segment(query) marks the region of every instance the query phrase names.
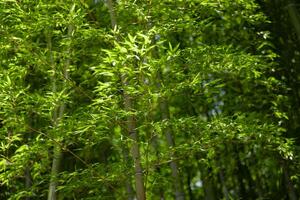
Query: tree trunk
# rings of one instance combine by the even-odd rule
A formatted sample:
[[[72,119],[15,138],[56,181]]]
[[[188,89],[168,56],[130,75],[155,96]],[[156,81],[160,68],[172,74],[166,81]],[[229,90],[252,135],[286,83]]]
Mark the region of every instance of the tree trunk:
[[[153,148],[155,151],[155,152],[157,163],[160,163],[160,161],[159,148],[158,139],[156,135],[155,138],[154,136],[151,143],[153,147]],[[159,194],[160,198],[158,199],[163,200],[165,200],[164,190],[165,189],[160,186],[159,187]],[[156,172],[159,174],[161,174],[161,170],[160,165],[157,165],[155,168]]]
[[[174,153],[171,153],[171,163],[170,161],[171,172],[173,180],[174,189],[175,199],[178,200],[184,200],[184,195],[182,187],[182,181],[179,174],[177,163],[174,159],[173,161],[174,155],[175,157]],[[160,107],[162,115],[162,120],[167,121],[170,119],[169,113],[169,109],[168,105],[167,100],[162,98],[160,101]],[[171,127],[169,126],[171,125],[167,125],[167,127],[162,131],[164,131],[168,146],[172,149],[175,145],[173,138],[173,132]]]
[[[287,7],[288,12],[290,17],[291,22],[294,27],[296,31],[297,36],[300,43],[300,22],[299,15],[296,8],[295,9],[296,4],[289,4]]]
[[[134,117],[135,116],[129,116],[127,119],[127,126],[129,134],[129,137],[132,139],[133,143],[131,149],[131,153],[134,161],[135,171],[136,191],[137,198],[138,200],[142,200],[146,199],[145,194],[144,184],[143,179],[143,172],[140,159],[140,155],[138,141],[138,136],[136,130],[136,121]],[[129,108],[131,108],[131,101],[129,97],[125,94],[124,93],[125,107],[126,111],[130,111]]]
[[[227,200],[231,199],[229,198],[229,194],[228,189],[227,189],[225,180],[223,170],[221,167],[219,174],[219,177],[221,181],[223,194],[226,200]]]
[[[288,195],[290,200],[296,200],[298,199],[296,194],[295,189],[290,179],[290,175],[289,175],[287,166],[285,161],[283,161],[284,163],[283,162],[283,167],[284,179],[287,190]]]
[[[49,188],[48,196],[48,200],[55,200],[57,199],[57,195],[56,190],[58,184],[56,179],[59,172],[60,163],[61,159],[61,150],[60,148],[56,143],[53,147],[53,158],[52,162],[51,177]]]
[[[143,171],[140,158],[140,154],[138,142],[138,135],[136,129],[136,120],[134,115],[130,114],[127,118],[126,124],[127,126],[127,131],[129,135],[130,138],[132,139],[133,143],[131,147],[131,154],[133,158],[134,162],[135,170],[135,176],[136,192],[137,200],[145,200],[146,198],[144,185],[143,176]],[[111,25],[113,29],[115,29],[117,25],[116,16],[114,11],[113,4],[112,0],[107,0],[107,5],[109,9],[111,21]],[[133,106],[132,97],[128,94],[127,93],[125,89],[124,90],[124,96],[123,94],[124,101],[124,105],[125,111],[130,112],[133,110]],[[126,79],[126,75],[122,74],[121,76],[121,80],[123,88],[128,84]]]
[[[205,196],[204,199],[207,200],[214,200],[216,199],[215,194],[214,188],[211,181],[207,179],[208,180],[203,181],[204,189]]]
[[[181,178],[178,170],[178,166],[176,161],[174,159],[175,156],[177,156],[172,153],[170,155],[171,163],[170,161],[171,174],[173,179],[173,183],[175,199],[178,200],[184,200],[185,196],[182,185],[183,180]],[[167,98],[162,97],[159,99],[159,103],[161,114],[161,119],[164,121],[168,122],[170,119],[169,107]],[[175,147],[175,143],[173,137],[173,131],[170,125],[168,124],[163,130],[167,143],[168,147],[171,148]],[[163,81],[163,76],[161,72],[161,70],[160,69],[157,73],[157,80],[156,85],[157,83],[157,88],[160,89],[162,85]],[[157,51],[153,51],[154,54],[157,54]]]
[[[57,183],[55,179],[56,175],[57,176],[60,157],[60,156],[58,148],[56,144],[54,144],[53,149],[53,154],[51,171],[51,175],[49,187],[48,196],[47,200],[55,200],[57,199],[56,194],[56,189]],[[54,64],[53,56],[52,51],[52,39],[50,35],[47,35],[47,47],[49,51],[49,60],[53,70],[52,85],[52,92],[55,93],[57,92],[56,73],[56,68]],[[53,114],[52,118],[54,127],[58,126],[57,125],[57,108],[54,108]]]
[[[57,200],[57,191],[56,193],[58,183],[57,181],[57,177],[59,172],[60,164],[61,164],[62,152],[60,146],[54,142],[53,147],[53,153],[51,173],[51,177],[49,186],[48,199],[49,200]],[[57,128],[58,124],[59,123],[60,123],[63,117],[65,108],[65,103],[60,104],[58,108],[54,108],[53,116],[53,120],[54,128]],[[52,51],[52,45],[51,38],[48,38],[48,48],[50,52],[50,62],[53,67],[53,80],[52,91],[53,93],[57,92],[56,74],[56,70],[54,64],[51,51]],[[65,62],[65,64],[63,74],[64,77],[62,89],[66,88],[66,82],[69,78],[68,69],[70,65],[70,60],[68,57]],[[73,25],[69,25],[68,28],[68,37],[72,38],[71,37],[73,30],[74,30]],[[69,49],[65,52],[67,56],[68,55],[70,54],[70,49]]]
[[[25,170],[25,186],[28,191],[31,187],[32,185],[32,179],[30,169],[30,167],[26,167]],[[26,200],[29,200],[32,199],[28,196],[27,198],[26,196]]]
[[[239,184],[239,197],[243,199],[249,198],[252,199],[257,199],[257,194],[254,185],[255,185],[250,172],[247,165],[242,163],[242,161],[239,155],[239,151],[243,148],[236,145],[234,148],[235,160],[236,158],[237,166],[237,176],[236,174]]]
[[[171,172],[173,180],[175,199],[178,200],[183,200],[185,199],[183,190],[182,185],[182,181],[179,173],[178,168],[177,162],[172,159],[176,156],[172,152],[170,156],[171,158],[170,166],[171,168]],[[159,104],[161,112],[161,117],[163,121],[167,121],[168,122],[170,118],[169,108],[167,99],[162,97],[159,101]],[[167,125],[163,130],[163,131],[165,135],[168,146],[168,147],[173,148],[175,145],[173,137],[173,131],[170,125]],[[163,81],[163,78],[161,72],[158,72],[157,77],[158,80],[157,85],[160,89]]]
[[[127,199],[130,200],[134,200],[134,192],[132,186],[131,180],[129,177],[126,181],[125,185],[126,187],[127,195]],[[124,161],[126,164],[126,168],[128,167],[129,159],[129,153],[127,147],[122,146],[123,155]]]
[[[187,176],[187,185],[189,200],[194,200],[193,192],[191,187],[192,181],[192,177],[191,170],[192,172],[192,167],[188,167],[190,166],[186,167],[186,171],[185,169]]]

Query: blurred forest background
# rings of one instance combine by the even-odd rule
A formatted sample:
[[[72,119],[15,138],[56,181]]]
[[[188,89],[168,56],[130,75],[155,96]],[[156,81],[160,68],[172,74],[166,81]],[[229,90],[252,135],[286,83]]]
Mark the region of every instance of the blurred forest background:
[[[284,199],[297,200],[300,196],[300,157],[300,4],[294,0],[113,0],[0,0],[0,198],[6,200],[62,200],[151,199],[163,200],[174,199],[178,200],[253,199]]]

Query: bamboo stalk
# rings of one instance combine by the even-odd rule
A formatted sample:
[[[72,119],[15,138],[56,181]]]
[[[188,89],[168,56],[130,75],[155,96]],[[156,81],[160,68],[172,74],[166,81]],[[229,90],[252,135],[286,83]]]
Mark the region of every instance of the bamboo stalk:
[[[291,180],[290,181],[290,176],[288,171],[288,167],[287,166],[286,161],[283,161],[283,170],[284,180],[286,184],[287,192],[290,200],[296,200],[298,199],[297,196],[294,186]]]
[[[55,179],[55,175],[56,176],[58,172],[59,160],[58,148],[57,145],[53,145],[53,155],[51,171],[51,175],[49,187],[48,196],[47,200],[56,200],[56,189],[57,183]],[[52,39],[50,35],[47,35],[47,47],[49,52],[49,56],[50,64],[52,67],[53,72],[52,81],[52,92],[55,93],[57,92],[56,73],[56,68],[54,64],[52,49]],[[58,126],[57,125],[57,118],[58,120],[57,112],[57,108],[54,108],[53,114],[52,115],[52,119],[54,127]]]
[[[178,165],[175,159],[174,161],[172,158],[177,156],[173,152],[172,154],[171,152],[170,157],[172,161],[170,163],[171,173],[173,180],[174,191],[175,199],[178,200],[183,200],[185,199],[185,195],[183,191],[182,181],[180,175],[178,168]],[[163,121],[169,121],[170,119],[170,115],[168,102],[167,98],[163,97],[161,97],[159,101],[159,104],[161,113],[161,117]],[[168,123],[167,125],[163,130],[167,143],[168,147],[172,148],[175,147],[174,137],[173,134],[174,134],[172,129],[170,125]],[[163,78],[161,73],[160,70],[157,74],[157,80],[158,78],[157,86],[160,90],[163,82]]]
[[[57,179],[58,174],[61,163],[62,153],[61,147],[57,144],[55,144],[57,143],[53,144],[53,155],[51,173],[50,183],[49,185],[48,200],[57,200],[57,192],[56,192],[58,184]],[[54,108],[53,115],[53,122],[55,129],[61,121],[63,117],[65,108],[65,103],[60,104],[58,108]],[[57,90],[56,75],[56,71],[53,60],[52,55],[52,45],[51,38],[49,38],[48,41],[48,48],[50,51],[50,62],[53,67],[53,80],[52,91],[55,93]],[[62,88],[66,88],[66,82],[69,78],[68,69],[70,65],[70,60],[71,59],[67,58],[65,64],[63,73],[64,79]],[[73,25],[69,25],[68,28],[68,37],[72,38],[71,37],[73,30],[74,30]],[[65,52],[67,56],[68,55],[70,54],[70,49],[69,49]]]
[[[144,183],[144,179],[143,170],[141,163],[140,153],[138,139],[138,134],[136,130],[136,119],[134,115],[130,114],[127,118],[126,124],[127,126],[127,131],[129,135],[130,138],[132,139],[133,143],[131,147],[131,156],[133,157],[135,169],[135,176],[136,194],[137,200],[145,200],[146,198]],[[112,0],[107,0],[107,5],[109,9],[112,29],[114,29],[117,27],[117,23],[116,16],[114,11],[113,4]],[[123,97],[124,99],[124,105],[125,111],[130,112],[132,111],[134,106],[133,107],[132,97],[128,94],[126,90],[124,89]],[[125,88],[128,84],[127,80],[127,76],[124,74],[121,75],[121,80],[123,88]]]
[[[285,8],[287,8],[290,18],[291,22],[294,27],[296,31],[297,36],[300,43],[300,22],[299,15],[296,8],[295,9],[295,4],[290,4]]]
[[[31,170],[29,166],[28,165],[25,169],[25,183],[26,189],[30,190],[28,189],[30,189],[32,185],[32,180],[31,173],[30,169]],[[29,200],[31,199],[30,196],[28,196],[24,199]]]
[[[176,161],[174,160],[173,159],[170,163],[172,177],[173,179],[174,190],[175,198],[177,200],[184,200],[185,198],[184,193],[182,187],[182,182],[178,169],[178,165]],[[162,115],[162,120],[167,121],[170,119],[169,109],[167,100],[165,98],[161,98],[160,103],[160,107]],[[170,148],[173,148],[175,145],[173,137],[173,131],[170,125],[166,125],[168,126],[162,131],[164,131],[167,143]],[[174,153],[171,153],[171,159],[175,156]],[[160,82],[162,78],[160,76]]]

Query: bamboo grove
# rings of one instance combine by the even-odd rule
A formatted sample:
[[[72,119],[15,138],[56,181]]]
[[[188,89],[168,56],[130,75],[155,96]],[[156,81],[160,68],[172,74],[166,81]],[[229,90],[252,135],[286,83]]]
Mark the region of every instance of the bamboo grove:
[[[130,200],[159,199],[193,200],[200,199],[212,200],[217,199],[298,199],[300,194],[299,165],[299,86],[299,60],[300,24],[299,7],[291,1],[277,0],[274,5],[272,1],[236,0],[143,0],[137,1],[115,0],[0,0],[0,7],[0,169],[0,199],[50,200],[89,199],[126,199]]]

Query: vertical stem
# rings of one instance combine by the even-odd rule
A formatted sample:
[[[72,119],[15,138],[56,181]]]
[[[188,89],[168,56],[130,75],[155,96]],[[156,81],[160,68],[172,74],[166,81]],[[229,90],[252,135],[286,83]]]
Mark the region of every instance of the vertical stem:
[[[240,198],[244,199],[247,198],[256,199],[257,197],[257,193],[254,187],[254,182],[252,178],[251,173],[249,170],[247,165],[242,163],[242,161],[239,155],[239,151],[241,151],[242,145],[240,148],[237,144],[234,148],[234,153],[236,157],[237,165],[237,169],[238,173],[237,174],[237,178],[239,182],[240,188],[239,187]]]
[[[290,17],[291,22],[293,25],[296,31],[296,33],[298,37],[299,43],[300,41],[300,22],[299,15],[295,7],[295,4],[289,4],[287,7],[288,12]]]
[[[182,188],[182,182],[179,174],[177,162],[173,160],[174,155],[175,157],[174,153],[171,153],[171,160],[170,164],[172,177],[173,177],[173,181],[175,197],[176,200],[183,200],[184,198],[184,194]],[[162,114],[162,120],[168,121],[170,119],[169,112],[169,106],[168,108],[167,100],[162,98],[160,102],[160,107]],[[171,125],[167,125],[167,126],[164,130],[168,146],[172,148],[172,147],[176,146],[175,145],[173,137],[173,132],[171,127],[169,126]]]
[[[192,168],[190,167],[186,167],[185,170],[187,174],[187,185],[188,195],[190,200],[194,200],[193,192],[191,186],[192,180],[192,176],[191,172]]]
[[[224,176],[223,169],[220,169],[219,176],[221,181],[223,193],[226,200],[229,200],[229,194],[228,189],[227,189],[225,180]]]
[[[48,196],[48,200],[55,200],[57,199],[57,195],[56,190],[58,184],[56,179],[59,172],[59,168],[61,159],[61,152],[60,148],[56,143],[53,147],[53,158],[52,162],[51,177],[49,188]]]
[[[246,190],[244,181],[242,180],[246,177],[243,176],[243,171],[242,173],[243,167],[242,165],[239,157],[237,148],[235,148],[235,152],[234,152],[236,157],[237,163],[237,172],[238,170],[237,177],[239,185],[238,188],[239,198],[243,199],[246,198],[247,198]]]
[[[174,153],[171,153],[171,163],[170,161],[171,172],[173,180],[174,189],[175,197],[176,200],[184,200],[184,193],[182,187],[182,182],[178,169],[177,162],[173,160],[174,155],[175,157]],[[160,100],[160,108],[162,116],[162,120],[167,121],[170,119],[169,108],[167,100],[168,99],[162,98]],[[173,131],[170,125],[166,125],[168,126],[163,130],[165,134],[166,140],[169,147],[174,147],[175,145],[173,137]],[[158,88],[162,87],[161,86],[162,78],[160,73],[158,73]]]
[[[182,180],[179,173],[178,168],[177,162],[172,158],[176,156],[172,152],[170,156],[171,160],[170,164],[172,179],[173,177],[173,182],[175,199],[178,200],[184,200],[185,196],[182,184]],[[161,117],[163,121],[167,121],[168,122],[170,118],[169,107],[167,98],[161,97],[159,100],[159,104],[161,113]],[[168,147],[173,148],[171,147],[175,147],[175,143],[173,137],[173,131],[170,125],[167,125],[163,130],[167,143]],[[157,87],[159,90],[162,86],[163,80],[163,76],[161,72],[161,70],[160,69],[157,73],[157,81],[155,81],[157,85]],[[153,51],[154,54],[157,54],[157,51]]]
[[[130,114],[127,118],[127,130],[129,134],[129,137],[132,139],[133,143],[131,147],[131,154],[133,158],[134,162],[135,170],[136,193],[137,197],[138,200],[142,200],[146,199],[144,184],[143,177],[143,171],[140,158],[140,154],[138,142],[138,135],[136,129],[136,120],[133,114]],[[131,97],[127,94],[125,90],[124,91],[124,105],[125,109],[127,112],[131,112],[133,108],[132,101]],[[123,87],[127,85],[127,81],[126,81],[124,76],[123,75],[121,79]]]
[[[112,29],[115,29],[117,25],[116,17],[114,9],[112,0],[107,0],[107,4],[109,9],[110,16]]]
[[[213,200],[217,199],[215,193],[215,188],[213,184],[214,182],[213,178],[212,171],[211,167],[207,167],[209,168],[204,168],[204,173],[203,171],[204,176],[203,180],[204,196],[205,194],[204,199],[207,200]],[[207,119],[208,122],[210,119],[210,117],[208,113],[208,108],[207,106],[204,110],[205,110],[204,114],[205,112]]]
[[[55,179],[56,176],[58,172],[59,161],[60,159],[58,152],[59,151],[57,145],[54,145],[53,148],[53,155],[51,171],[51,175],[49,187],[48,196],[47,200],[55,200],[57,199],[56,194],[56,189],[57,183]],[[55,93],[56,93],[57,89],[56,80],[56,68],[54,64],[53,56],[52,51],[52,39],[49,33],[46,37],[47,37],[47,46],[49,53],[49,58],[50,64],[52,68],[53,72],[52,81],[52,92]],[[57,125],[57,118],[58,118],[57,114],[57,110],[55,107],[52,116],[52,118],[54,126],[55,128]]]
[[[135,178],[136,190],[137,200],[142,200],[146,199],[144,184],[143,177],[143,171],[141,163],[139,147],[138,140],[138,135],[136,129],[136,120],[134,115],[130,114],[127,118],[126,125],[127,123],[127,130],[129,134],[129,137],[132,139],[133,143],[131,147],[131,154],[133,158],[134,162],[135,170]],[[124,104],[125,110],[130,113],[133,109],[133,105],[132,98],[128,93],[124,88]],[[115,29],[117,25],[116,16],[114,11],[113,4],[112,0],[107,0],[107,5],[109,9],[111,21],[112,28]],[[126,75],[121,75],[121,80],[123,88],[124,87],[128,84]]]
[[[134,194],[132,186],[131,180],[129,177],[126,181],[125,185],[127,193],[127,199],[129,200],[133,200],[134,198]],[[126,165],[126,169],[128,167],[129,159],[129,153],[127,147],[122,146],[123,156],[125,162],[127,166]]]
[[[158,140],[157,136],[155,136],[152,140],[151,145],[152,143],[152,145],[155,150],[156,158],[158,163],[160,163],[159,147]],[[159,192],[160,200],[165,200],[164,190],[165,189],[161,187],[163,186],[159,186]],[[159,165],[158,164],[155,168],[155,169],[159,175],[160,173],[161,175],[161,169]]]
[[[30,190],[33,183],[32,176],[31,177],[32,163],[30,162],[28,162],[26,167],[25,168],[24,172],[25,180],[25,187],[28,192]],[[36,117],[34,113],[32,111],[29,115],[29,124],[28,122],[29,127],[35,127],[35,117]],[[25,143],[27,143],[29,144],[32,138],[31,139],[31,134],[29,135],[30,134],[26,135],[25,136]],[[32,195],[28,194],[29,195],[25,197],[25,200],[30,200]],[[29,133],[32,133],[30,130]]]
[[[204,190],[205,195],[204,199],[207,200],[214,200],[216,199],[215,194],[214,186],[213,185],[213,181],[211,180],[210,173],[211,173],[209,169],[207,173],[207,177],[203,180]]]
[[[298,199],[296,194],[295,189],[290,179],[290,175],[289,175],[287,166],[285,161],[282,162],[284,162],[283,165],[284,179],[286,184],[288,195],[290,200],[296,200]]]
[[[57,194],[56,190],[58,185],[57,178],[59,171],[60,166],[61,164],[62,152],[60,146],[57,144],[53,144],[53,155],[51,173],[51,177],[49,186],[48,199],[49,200],[57,200]],[[66,103],[62,103],[62,104],[57,107],[59,108],[54,108],[53,117],[53,122],[55,129],[58,125],[58,124],[62,119],[64,114],[65,104]],[[53,60],[52,55],[52,47],[51,38],[49,38],[48,41],[48,48],[50,52],[50,62],[53,67],[53,80],[52,91],[55,93],[57,90],[56,75],[56,71]],[[70,65],[70,60],[71,59],[67,58],[65,64],[63,74],[64,79],[62,88],[63,90],[66,86],[66,82],[69,78],[68,69]],[[68,28],[68,36],[70,39],[73,31],[73,25],[69,25]],[[70,49],[69,49],[65,52],[66,56],[70,54]]]
[[[32,184],[32,179],[30,171],[30,167],[29,166],[25,168],[25,185],[26,189],[30,189],[30,188]],[[32,199],[28,196],[27,198],[26,196],[26,200],[29,200]]]

